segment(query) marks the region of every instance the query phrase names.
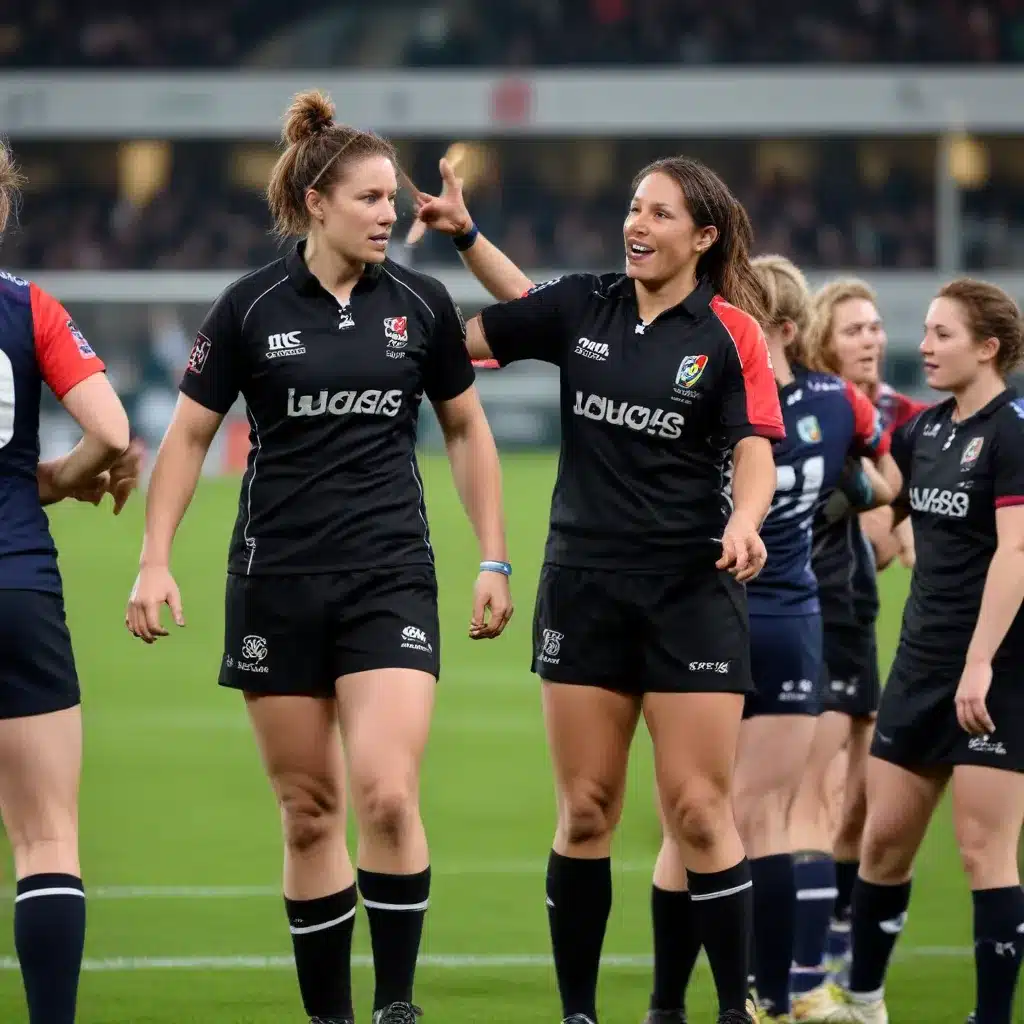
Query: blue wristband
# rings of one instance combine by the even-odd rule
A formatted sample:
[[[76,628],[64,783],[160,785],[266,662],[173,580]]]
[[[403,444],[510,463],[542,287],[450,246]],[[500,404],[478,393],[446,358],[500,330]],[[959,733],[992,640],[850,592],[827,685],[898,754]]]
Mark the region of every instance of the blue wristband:
[[[479,229],[474,223],[466,233],[453,236],[452,241],[458,251],[462,252],[468,250],[475,242],[479,234]]]
[[[508,577],[512,575],[512,567],[510,563],[501,561],[495,561],[485,560],[480,563],[480,572],[488,571],[500,573]]]

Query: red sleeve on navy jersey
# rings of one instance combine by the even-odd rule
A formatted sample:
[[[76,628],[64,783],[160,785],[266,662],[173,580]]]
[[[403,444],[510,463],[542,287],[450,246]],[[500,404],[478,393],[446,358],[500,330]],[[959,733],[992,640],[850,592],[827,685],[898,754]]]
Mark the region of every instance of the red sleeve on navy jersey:
[[[875,457],[889,453],[891,445],[889,432],[884,431],[880,413],[868,398],[852,382],[846,381],[846,396],[852,407],[854,419],[854,449],[857,453]]]
[[[30,297],[36,358],[43,378],[58,399],[62,399],[75,386],[88,377],[105,370],[105,366],[75,324],[70,315],[59,302],[34,284],[30,284]]]
[[[711,308],[731,338],[739,361],[740,373],[736,382],[727,382],[724,404],[727,433],[735,437],[741,435],[745,426],[750,426],[746,434],[754,434],[774,440],[785,438],[785,432],[777,386],[766,342],[761,328],[750,315],[727,303],[718,295],[711,302]]]

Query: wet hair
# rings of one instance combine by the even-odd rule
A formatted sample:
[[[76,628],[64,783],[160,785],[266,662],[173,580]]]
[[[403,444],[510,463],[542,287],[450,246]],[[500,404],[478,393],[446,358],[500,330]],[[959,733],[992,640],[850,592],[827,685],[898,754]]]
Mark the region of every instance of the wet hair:
[[[977,344],[994,337],[1000,343],[995,360],[996,371],[1005,378],[1024,361],[1024,324],[1019,306],[1007,292],[993,284],[972,278],[959,278],[948,283],[941,288],[936,297],[953,300],[959,304],[973,341]]]
[[[12,152],[4,141],[0,138],[0,234],[2,234],[12,213],[16,207],[20,189],[24,181],[15,164]]]
[[[805,335],[805,350],[808,367],[816,371],[840,374],[841,370],[833,339],[835,310],[842,303],[851,300],[865,300],[878,308],[877,294],[866,282],[858,278],[841,278],[826,283],[812,296],[811,313],[811,322]]]
[[[787,354],[793,361],[805,366],[807,362],[805,336],[811,321],[811,293],[805,277],[801,270],[788,259],[780,255],[763,255],[752,259],[752,266],[755,273],[764,286],[768,296],[767,316],[764,327],[780,326],[789,321],[796,328],[794,337],[787,346]]]
[[[715,242],[697,261],[697,278],[707,277],[716,292],[728,302],[750,314],[760,323],[765,323],[769,299],[763,283],[752,267],[749,253],[753,240],[753,229],[747,212],[718,175],[707,166],[694,159],[678,156],[657,160],[641,170],[633,181],[633,192],[648,175],[662,173],[673,179],[681,190],[687,210],[698,228],[713,226],[719,231]]]
[[[267,191],[268,204],[275,223],[275,234],[282,238],[305,235],[310,228],[311,216],[306,204],[306,193],[312,188],[324,194],[340,182],[351,165],[366,158],[382,156],[392,161],[398,171],[397,155],[391,143],[377,135],[335,122],[335,106],[325,94],[315,90],[296,94],[287,112],[281,139],[285,147],[272,172]]]

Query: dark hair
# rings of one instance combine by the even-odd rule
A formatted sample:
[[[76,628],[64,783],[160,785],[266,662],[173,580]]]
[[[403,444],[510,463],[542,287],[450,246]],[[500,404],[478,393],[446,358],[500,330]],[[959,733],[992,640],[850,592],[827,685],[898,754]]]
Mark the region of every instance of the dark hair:
[[[8,220],[17,203],[19,189],[24,181],[15,164],[12,152],[2,139],[0,139],[0,235],[4,230]]]
[[[1000,343],[995,361],[997,370],[1004,378],[1014,371],[1024,359],[1024,324],[1019,306],[1006,291],[988,282],[970,278],[958,278],[941,287],[937,297],[956,301],[961,308],[973,341],[978,344],[993,337]]]
[[[687,210],[698,228],[714,226],[718,229],[718,239],[697,261],[697,275],[707,277],[714,288],[726,301],[748,313],[760,323],[767,322],[770,298],[764,285],[751,266],[750,250],[753,240],[753,229],[746,211],[719,176],[707,166],[696,160],[684,157],[668,157],[653,162],[638,173],[633,182],[634,193],[645,176],[660,172],[672,178],[681,189]]]
[[[390,142],[373,133],[336,123],[334,105],[326,95],[316,90],[296,94],[286,115],[282,138],[285,148],[273,169],[267,191],[268,203],[275,222],[275,233],[280,237],[301,236],[309,230],[310,216],[306,203],[306,194],[312,188],[325,193],[343,178],[346,168],[355,162],[373,156],[387,156],[398,167],[396,152]]]

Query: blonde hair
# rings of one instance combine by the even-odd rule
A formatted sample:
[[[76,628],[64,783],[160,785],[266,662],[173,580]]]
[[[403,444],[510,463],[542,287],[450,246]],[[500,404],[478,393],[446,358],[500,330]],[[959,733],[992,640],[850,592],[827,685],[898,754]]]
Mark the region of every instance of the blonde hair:
[[[275,233],[282,238],[305,235],[310,227],[310,216],[306,203],[306,194],[311,188],[326,193],[342,179],[348,166],[367,157],[382,156],[390,159],[398,171],[396,152],[390,142],[374,134],[335,122],[335,106],[325,94],[314,90],[296,94],[286,115],[282,138],[285,148],[272,171],[267,193],[268,202],[275,224]]]
[[[794,337],[787,346],[787,354],[794,362],[807,366],[807,358],[805,336],[811,321],[811,293],[804,274],[793,262],[779,254],[757,256],[752,262],[753,271],[765,288],[768,298],[765,327],[780,326],[788,321],[796,328]]]
[[[811,321],[805,339],[805,346],[808,367],[816,371],[840,374],[840,365],[837,357],[833,338],[835,310],[841,303],[851,300],[863,300],[869,302],[877,308],[877,294],[866,282],[858,278],[842,278],[828,282],[813,295],[811,309]]]
[[[4,230],[8,220],[17,203],[19,189],[23,185],[24,181],[15,164],[12,152],[6,143],[0,138],[0,235]]]

